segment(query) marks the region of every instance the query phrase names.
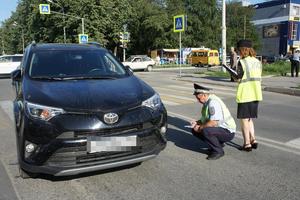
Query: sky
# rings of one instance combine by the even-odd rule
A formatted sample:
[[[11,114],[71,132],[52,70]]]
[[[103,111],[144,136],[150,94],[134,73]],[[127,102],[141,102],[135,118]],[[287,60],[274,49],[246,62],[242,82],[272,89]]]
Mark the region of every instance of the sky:
[[[18,3],[18,0],[0,0],[0,22],[2,22],[6,19],[7,19],[11,16],[11,12],[15,11],[16,8]],[[264,2],[264,0],[245,0],[247,1],[251,4],[260,3],[260,2]]]

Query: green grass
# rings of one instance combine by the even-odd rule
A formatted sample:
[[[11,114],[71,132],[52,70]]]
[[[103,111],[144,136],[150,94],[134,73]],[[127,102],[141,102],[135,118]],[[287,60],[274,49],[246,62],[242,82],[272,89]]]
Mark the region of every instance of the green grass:
[[[204,72],[196,72],[196,74],[207,75],[205,76],[214,77],[223,77],[225,78],[230,77],[228,73],[220,71],[206,71]]]
[[[277,76],[286,76],[286,74],[290,72],[290,62],[283,61],[279,61],[271,64],[263,64],[263,67],[262,76],[272,75]],[[196,74],[200,74],[205,75],[211,77],[230,77],[228,73],[220,71],[206,71],[204,72],[196,72]]]
[[[290,62],[284,61],[278,61],[271,64],[263,64],[263,76],[266,75],[275,75],[286,76],[287,73],[290,72],[291,64]]]

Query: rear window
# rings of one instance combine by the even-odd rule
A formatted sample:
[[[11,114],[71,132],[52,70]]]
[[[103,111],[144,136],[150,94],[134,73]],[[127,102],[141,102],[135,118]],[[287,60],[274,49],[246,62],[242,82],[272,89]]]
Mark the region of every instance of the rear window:
[[[29,76],[33,78],[38,77],[57,77],[61,78],[70,77],[99,77],[103,76],[116,77],[122,77],[127,75],[126,71],[123,67],[109,52],[102,50],[50,50],[46,51],[40,51],[33,53],[30,64],[29,69]]]

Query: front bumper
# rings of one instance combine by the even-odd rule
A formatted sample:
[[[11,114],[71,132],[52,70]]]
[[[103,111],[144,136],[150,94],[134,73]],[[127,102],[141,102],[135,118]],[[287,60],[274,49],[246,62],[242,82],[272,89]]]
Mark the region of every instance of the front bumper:
[[[69,119],[60,119],[56,125],[44,123],[28,118],[25,121],[24,137],[21,152],[20,167],[26,171],[33,173],[43,173],[58,176],[74,175],[82,173],[100,170],[138,163],[155,157],[159,152],[165,148],[166,144],[165,134],[160,133],[161,127],[166,127],[166,112],[165,111],[154,114],[147,114],[136,119],[130,118],[130,124],[126,126],[124,121],[115,127],[93,130],[87,128],[91,127],[90,123],[88,127],[78,126],[78,122],[87,121],[93,121],[97,124],[98,122],[90,119],[86,116],[72,116],[75,123],[71,123]],[[137,135],[137,146],[133,147],[128,151],[101,152],[91,153],[87,153],[87,136],[99,136],[103,137],[116,136],[132,136]],[[25,147],[27,143],[32,143],[36,145],[35,151],[29,154],[24,151]]]

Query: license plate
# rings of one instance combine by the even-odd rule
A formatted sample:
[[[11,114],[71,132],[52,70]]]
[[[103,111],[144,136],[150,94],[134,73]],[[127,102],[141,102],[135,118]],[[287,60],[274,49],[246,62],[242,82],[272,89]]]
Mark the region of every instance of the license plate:
[[[115,151],[130,151],[132,148],[133,147],[137,146],[137,137],[136,135],[134,136],[121,136],[109,137],[105,137],[93,136],[87,137],[87,152],[89,153]]]

